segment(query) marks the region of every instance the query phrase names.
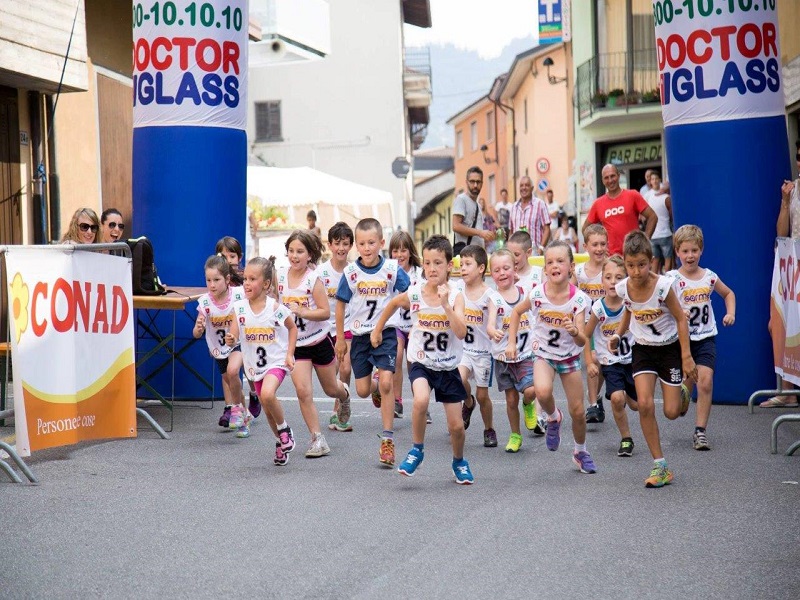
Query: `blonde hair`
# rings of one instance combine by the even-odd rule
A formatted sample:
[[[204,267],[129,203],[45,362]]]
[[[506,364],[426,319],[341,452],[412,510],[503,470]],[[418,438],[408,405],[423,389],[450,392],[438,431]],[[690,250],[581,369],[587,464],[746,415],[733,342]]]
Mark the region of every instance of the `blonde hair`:
[[[491,271],[493,261],[497,258],[505,257],[510,259],[513,266],[514,262],[514,256],[512,252],[506,248],[502,248],[495,251],[491,256],[489,260],[489,268]]]
[[[673,242],[675,250],[678,251],[682,243],[691,242],[695,242],[702,251],[704,247],[704,238],[701,228],[695,225],[688,224],[680,227],[675,231],[673,238]]]
[[[607,231],[600,223],[594,223],[587,226],[584,235],[584,239],[585,243],[588,243],[592,235],[600,235],[604,237],[608,240],[608,235]]]
[[[75,211],[72,217],[68,228],[61,240],[63,242],[68,242],[83,243],[80,237],[79,224],[79,219],[82,216],[90,220],[95,227],[93,243],[97,243],[100,232],[100,221],[95,211],[90,208],[82,208]]]
[[[625,270],[624,259],[620,255],[616,254],[606,258],[605,262],[604,260],[602,271],[605,272],[605,268],[610,264],[612,264],[619,268]]]

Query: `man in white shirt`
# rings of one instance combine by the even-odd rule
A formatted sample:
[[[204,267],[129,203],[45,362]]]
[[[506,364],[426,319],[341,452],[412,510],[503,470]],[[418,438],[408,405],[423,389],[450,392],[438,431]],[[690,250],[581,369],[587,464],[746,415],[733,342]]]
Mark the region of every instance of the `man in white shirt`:
[[[559,226],[559,212],[561,209],[560,205],[554,201],[554,194],[552,190],[548,189],[546,192],[547,201],[546,202],[548,212],[550,217],[551,238],[552,240],[556,230]]]

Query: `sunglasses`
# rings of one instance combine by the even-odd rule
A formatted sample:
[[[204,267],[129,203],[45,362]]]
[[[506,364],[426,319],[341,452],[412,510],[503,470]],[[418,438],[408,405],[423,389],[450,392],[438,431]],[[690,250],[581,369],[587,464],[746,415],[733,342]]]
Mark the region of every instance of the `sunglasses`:
[[[109,222],[108,225],[109,228],[112,229],[118,228],[121,231],[125,229],[125,224],[123,223]]]
[[[98,226],[96,225],[84,223],[80,223],[79,228],[82,232],[86,232],[90,230],[93,232],[97,232],[98,228]]]

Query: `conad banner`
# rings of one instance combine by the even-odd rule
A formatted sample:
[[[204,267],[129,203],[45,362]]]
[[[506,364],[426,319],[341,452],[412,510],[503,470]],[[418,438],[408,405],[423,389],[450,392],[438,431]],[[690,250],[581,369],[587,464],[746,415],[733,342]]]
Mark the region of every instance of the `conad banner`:
[[[185,0],[141,0],[133,3],[133,65],[134,127],[176,125],[186,126],[225,127],[245,130],[246,125],[248,22],[247,0],[231,0],[227,2],[208,2]]]
[[[800,385],[800,265],[798,261],[800,254],[800,242],[796,242],[789,238],[778,238],[774,264],[771,291],[770,320],[772,328],[772,336],[775,361],[775,372],[788,381]]]
[[[10,247],[5,255],[6,260],[13,371],[16,446],[20,456],[28,456],[35,450],[77,443],[82,440],[136,436],[134,339],[130,260],[126,258],[85,251],[66,252],[57,248],[40,248]]]
[[[681,124],[783,115],[785,111],[780,73],[781,69],[777,21],[776,0],[653,0],[657,57],[660,74],[660,88],[665,126]]]

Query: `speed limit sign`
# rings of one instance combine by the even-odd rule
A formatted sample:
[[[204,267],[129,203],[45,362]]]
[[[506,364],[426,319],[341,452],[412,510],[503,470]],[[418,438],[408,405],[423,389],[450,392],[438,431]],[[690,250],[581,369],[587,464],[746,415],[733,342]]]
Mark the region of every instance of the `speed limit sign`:
[[[538,173],[543,175],[547,173],[550,168],[550,164],[548,159],[544,157],[540,157],[536,162],[536,168]]]

